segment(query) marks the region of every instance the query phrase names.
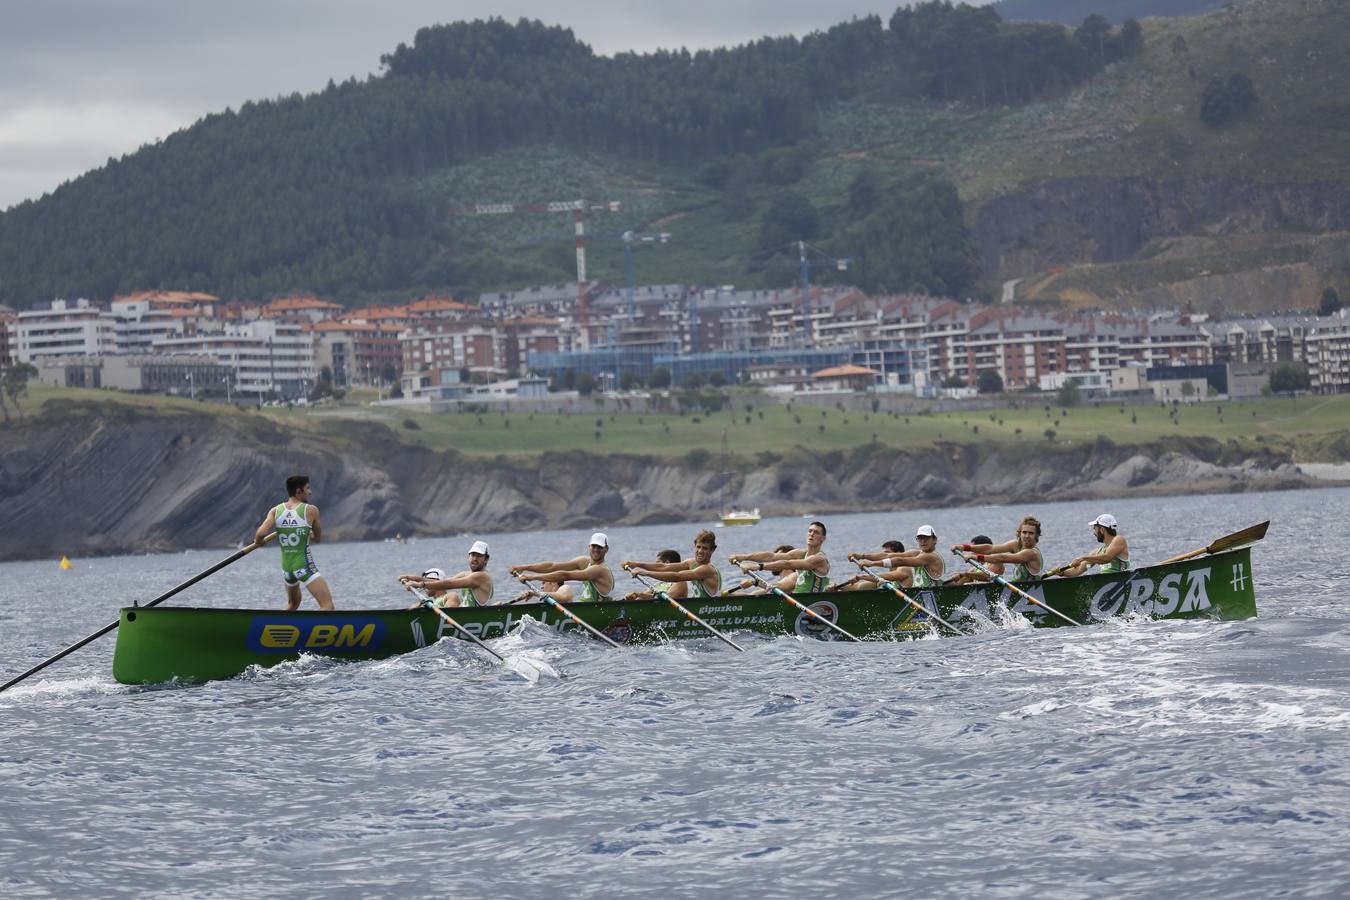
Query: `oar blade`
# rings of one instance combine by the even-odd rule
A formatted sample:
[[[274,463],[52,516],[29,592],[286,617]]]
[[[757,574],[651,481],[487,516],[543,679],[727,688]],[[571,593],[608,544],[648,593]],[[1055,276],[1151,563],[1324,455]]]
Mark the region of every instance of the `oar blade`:
[[[1239,546],[1262,540],[1266,534],[1271,521],[1267,520],[1220,538],[1210,544],[1207,548],[1208,553],[1216,553]]]

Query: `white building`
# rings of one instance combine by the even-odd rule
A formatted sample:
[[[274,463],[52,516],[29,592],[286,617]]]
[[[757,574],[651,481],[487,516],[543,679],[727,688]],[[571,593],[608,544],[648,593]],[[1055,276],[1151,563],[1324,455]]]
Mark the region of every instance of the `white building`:
[[[109,315],[88,300],[80,299],[71,302],[59,299],[53,301],[49,309],[31,310],[18,313],[12,325],[12,354],[17,363],[33,363],[42,357],[79,355],[84,356],[99,356],[116,351],[115,323]]]
[[[154,342],[155,353],[207,354],[227,366],[234,374],[233,389],[240,392],[278,392],[288,397],[309,392],[317,373],[313,336],[299,325],[262,319],[224,327],[224,331],[161,339]]]

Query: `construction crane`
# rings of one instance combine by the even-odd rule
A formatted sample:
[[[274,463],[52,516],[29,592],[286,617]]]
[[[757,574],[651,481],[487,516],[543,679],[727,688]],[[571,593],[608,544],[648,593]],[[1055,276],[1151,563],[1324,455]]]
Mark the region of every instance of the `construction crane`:
[[[588,343],[588,322],[586,296],[585,226],[584,215],[588,212],[618,212],[621,207],[620,201],[571,200],[534,203],[501,203],[479,204],[457,211],[461,214],[480,215],[500,215],[522,213],[541,213],[572,212],[574,221],[577,273],[577,313],[580,343],[584,346]]]
[[[776,255],[789,248],[796,250],[798,255],[796,264],[799,268],[802,298],[802,319],[805,345],[809,347],[813,346],[813,332],[810,319],[809,277],[810,269],[824,267],[833,268],[839,271],[846,271],[852,262],[851,258],[835,258],[799,239],[769,252]],[[777,256],[757,265],[763,266],[784,265],[789,261]]]
[[[813,331],[810,320],[809,303],[809,272],[812,267],[832,267],[840,271],[846,271],[851,262],[850,258],[837,258],[831,257],[819,250],[808,246],[805,241],[796,241],[799,257],[799,261],[802,290],[802,312],[805,341],[808,348],[813,345]],[[817,255],[816,259],[809,258],[809,252]]]

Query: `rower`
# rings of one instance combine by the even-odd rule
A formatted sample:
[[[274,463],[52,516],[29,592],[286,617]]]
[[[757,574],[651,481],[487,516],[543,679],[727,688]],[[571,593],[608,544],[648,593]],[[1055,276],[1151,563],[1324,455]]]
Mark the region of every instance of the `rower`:
[[[749,572],[748,565],[756,565],[758,570],[783,573],[776,585],[780,590],[791,593],[817,593],[826,591],[829,583],[830,564],[822,549],[827,534],[825,525],[817,520],[808,525],[806,546],[784,552],[766,551],[730,556],[728,560]]]
[[[722,596],[728,596],[756,586],[756,582],[751,578],[746,578],[740,583],[724,591]],[[789,543],[785,543],[775,547],[773,552],[776,554],[783,554],[791,552],[795,549],[793,545]],[[738,560],[739,557],[732,557]]]
[[[589,602],[610,600],[615,586],[614,573],[604,562],[609,548],[606,534],[598,532],[592,535],[588,547],[588,554],[564,561],[547,561],[513,566],[510,571],[513,577],[543,580],[548,586],[557,585],[556,589],[548,592],[557,600],[563,602]],[[570,580],[583,584],[579,596],[567,585]]]
[[[656,591],[667,592],[671,589],[671,583],[659,580],[652,589],[630,592],[621,599],[628,601],[651,600],[657,599],[655,595]],[[656,562],[662,564],[681,563],[681,554],[676,549],[665,549],[658,552]],[[623,565],[627,567],[631,564],[626,561]],[[634,563],[631,565],[646,565]]]
[[[912,569],[912,580],[909,586],[915,589],[927,589],[941,586],[946,571],[944,559],[936,552],[937,535],[932,526],[924,524],[916,530],[916,540],[919,548],[895,554],[890,557],[891,571],[877,574],[881,579],[888,582],[900,583],[906,567]],[[851,561],[862,554],[849,554]]]
[[[985,541],[954,545],[952,549],[973,553],[975,561],[982,563],[1011,564],[1015,567],[1007,580],[1016,583],[1025,583],[1039,580],[1043,577],[1044,567],[1043,555],[1038,547],[1041,534],[1041,523],[1033,516],[1025,516],[1019,524],[1016,539],[996,544]]]
[[[878,565],[888,571],[895,568],[892,564],[891,557],[905,551],[904,542],[897,540],[890,540],[883,543],[881,552],[851,554],[850,558],[860,563],[871,565]],[[859,573],[846,580],[829,588],[829,592],[868,590],[875,589],[881,586],[881,581],[872,575],[865,573]],[[905,567],[900,577],[894,580],[903,588],[911,587],[913,576],[912,569]]]
[[[705,599],[719,596],[721,592],[721,574],[712,562],[712,557],[716,547],[715,533],[705,529],[697,533],[694,542],[694,555],[691,560],[668,563],[648,563],[629,561],[623,563],[623,567],[636,575],[664,580],[669,587],[661,588],[667,597],[674,599]]]
[[[945,580],[945,585],[960,585],[989,582],[991,576],[971,563],[966,570],[953,574]],[[984,568],[997,575],[1003,575],[1005,570],[1005,564],[985,562]],[[970,545],[991,544],[992,540],[988,535],[978,534],[971,538]]]
[[[1100,515],[1090,523],[1095,538],[1101,546],[1098,552],[1078,557],[1065,566],[1059,567],[1056,571],[1066,577],[1073,577],[1083,574],[1091,565],[1097,565],[1101,574],[1109,574],[1127,571],[1130,567],[1129,549],[1126,538],[1118,533],[1118,524],[1116,518],[1109,513]]]
[[[468,555],[469,568],[448,579],[440,568],[427,569],[421,576],[411,575],[399,576],[398,581],[408,590],[419,587],[426,591],[432,596],[436,606],[454,608],[490,605],[494,592],[493,579],[486,569],[490,558],[488,544],[483,541],[476,541],[471,545]]]

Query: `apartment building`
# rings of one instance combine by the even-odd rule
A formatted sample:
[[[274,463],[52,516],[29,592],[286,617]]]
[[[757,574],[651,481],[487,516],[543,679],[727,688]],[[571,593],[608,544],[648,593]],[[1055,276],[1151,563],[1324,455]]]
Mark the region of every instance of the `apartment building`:
[[[160,339],[153,344],[154,352],[164,354],[202,354],[215,359],[233,372],[233,389],[242,392],[269,393],[275,391],[287,397],[308,394],[317,376],[314,337],[301,325],[270,319],[259,320],[226,325],[219,331]]]
[[[33,363],[45,356],[98,356],[116,352],[116,331],[114,319],[98,306],[85,299],[71,301],[56,299],[45,309],[30,310],[17,313],[11,327],[11,351],[16,362]]]

